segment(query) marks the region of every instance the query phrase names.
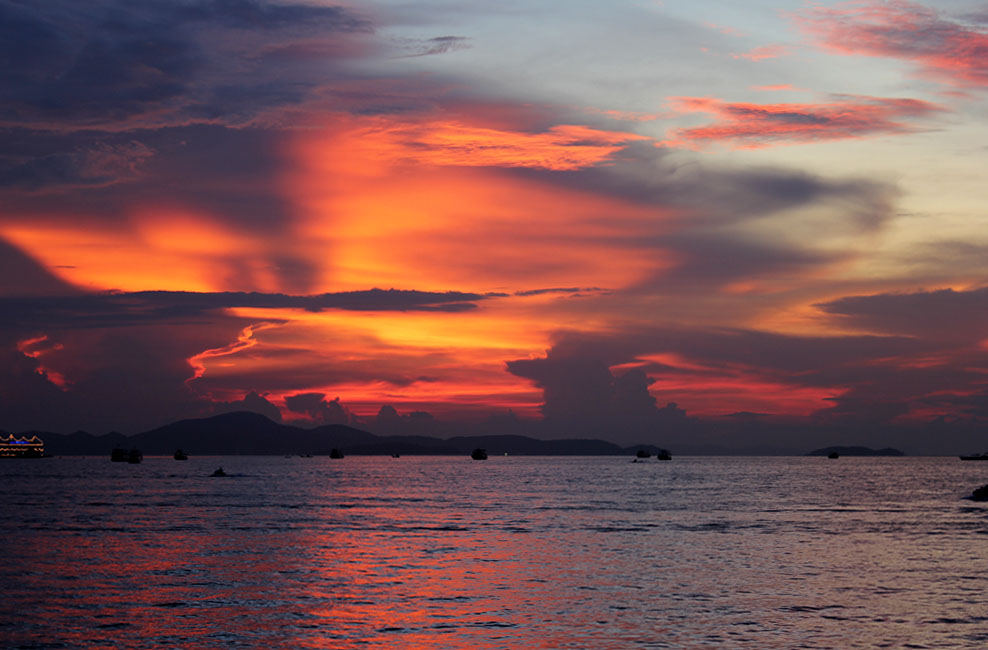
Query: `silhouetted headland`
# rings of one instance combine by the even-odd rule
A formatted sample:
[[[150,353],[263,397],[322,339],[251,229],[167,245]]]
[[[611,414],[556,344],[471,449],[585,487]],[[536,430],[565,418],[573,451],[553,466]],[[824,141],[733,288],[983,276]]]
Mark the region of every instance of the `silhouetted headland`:
[[[344,425],[327,425],[309,429],[277,423],[262,415],[251,412],[233,412],[205,418],[183,420],[131,436],[115,433],[98,436],[80,431],[70,434],[43,433],[49,450],[56,455],[105,455],[112,449],[140,448],[147,455],[174,455],[176,448],[193,455],[330,455],[335,448],[342,455],[470,455],[474,449],[483,448],[493,455],[633,455],[641,448],[656,456],[664,451],[661,447],[650,445],[621,446],[601,439],[569,439],[543,440],[517,435],[460,436],[444,439],[425,436],[382,436]]]
[[[832,446],[813,450],[805,455],[810,456],[826,456],[834,458],[841,456],[905,456],[905,453],[900,450],[893,448],[874,449],[862,446]]]

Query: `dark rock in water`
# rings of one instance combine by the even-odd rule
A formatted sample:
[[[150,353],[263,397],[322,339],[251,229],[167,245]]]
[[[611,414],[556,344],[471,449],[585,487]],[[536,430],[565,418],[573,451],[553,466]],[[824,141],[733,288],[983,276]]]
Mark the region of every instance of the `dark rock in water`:
[[[974,490],[970,498],[974,501],[984,502],[988,502],[988,485],[986,485],[981,487]]]

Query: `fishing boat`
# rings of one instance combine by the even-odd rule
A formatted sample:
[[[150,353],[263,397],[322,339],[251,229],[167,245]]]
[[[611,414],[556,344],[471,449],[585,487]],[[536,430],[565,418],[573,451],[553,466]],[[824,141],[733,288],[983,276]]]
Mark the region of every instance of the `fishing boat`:
[[[0,458],[39,458],[44,456],[44,442],[36,435],[29,438],[19,438],[11,434],[6,437],[0,437]]]
[[[174,452],[173,456],[174,460],[188,460],[188,455],[180,448]]]
[[[668,461],[672,459],[671,453],[665,449],[660,449],[656,454],[656,459],[662,461]]]
[[[343,459],[344,455],[342,451],[337,448],[333,448],[330,452],[330,459]]]
[[[482,448],[477,448],[472,451],[471,456],[472,460],[487,460],[488,456],[486,450]]]

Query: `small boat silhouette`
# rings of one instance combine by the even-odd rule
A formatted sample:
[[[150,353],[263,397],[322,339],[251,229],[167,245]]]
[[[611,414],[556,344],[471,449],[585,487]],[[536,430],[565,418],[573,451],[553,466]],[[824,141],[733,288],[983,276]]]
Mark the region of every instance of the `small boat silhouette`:
[[[188,460],[188,455],[180,448],[174,452],[173,456],[174,460]]]
[[[330,452],[330,459],[343,459],[344,455],[342,451],[337,448],[333,448]]]
[[[840,456],[838,452],[837,451],[833,451],[828,454],[828,458],[831,459],[838,459]]]
[[[228,475],[225,472],[222,467],[218,467],[211,475],[213,477],[224,477]]]
[[[482,448],[475,448],[471,454],[471,458],[474,460],[487,460],[488,456],[486,450]]]
[[[665,449],[660,449],[656,454],[656,459],[662,461],[668,461],[672,459],[671,453]]]

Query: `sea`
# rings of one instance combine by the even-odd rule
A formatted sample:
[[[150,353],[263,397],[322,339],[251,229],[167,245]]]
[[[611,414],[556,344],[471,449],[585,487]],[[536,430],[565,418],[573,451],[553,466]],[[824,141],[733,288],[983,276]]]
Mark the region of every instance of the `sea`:
[[[146,456],[142,464],[111,463],[108,455],[0,461],[0,648],[527,649],[633,650],[641,648],[728,649],[988,648],[988,506],[963,498],[988,481],[988,464],[952,458],[690,457],[634,462],[624,457],[494,457],[482,462],[460,457],[192,457],[186,461]],[[227,477],[209,476],[222,465]]]

